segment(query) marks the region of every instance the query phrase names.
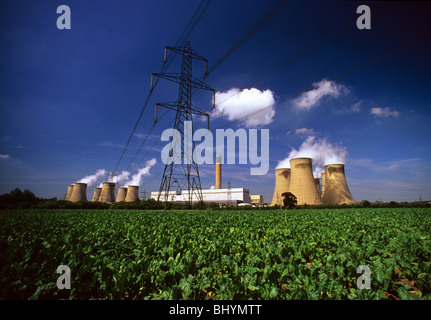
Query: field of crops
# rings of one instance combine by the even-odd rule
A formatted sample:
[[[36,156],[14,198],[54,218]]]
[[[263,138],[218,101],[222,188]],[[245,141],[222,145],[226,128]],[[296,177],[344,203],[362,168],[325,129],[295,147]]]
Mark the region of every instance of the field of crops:
[[[219,210],[197,211],[79,210],[42,210],[0,211],[0,299],[246,299],[431,299],[431,209],[367,209],[307,210]],[[58,290],[56,282],[60,274],[56,273],[58,265],[67,265],[71,271],[71,289]],[[365,264],[370,270],[370,289],[359,289],[357,267]]]

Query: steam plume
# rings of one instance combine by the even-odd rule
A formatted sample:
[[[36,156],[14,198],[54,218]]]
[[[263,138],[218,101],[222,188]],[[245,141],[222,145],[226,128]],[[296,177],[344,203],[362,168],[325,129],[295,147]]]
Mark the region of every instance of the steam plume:
[[[86,183],[88,187],[89,186],[93,185],[106,175],[106,170],[104,169],[98,169],[95,174],[86,176],[79,180],[78,183]]]
[[[133,175],[131,179],[124,184],[124,186],[134,185],[138,186],[141,184],[142,180],[143,177],[146,176],[150,175],[150,170],[157,162],[155,158],[150,159],[152,160],[147,161],[144,168],[139,169],[137,173]]]
[[[290,168],[289,160],[294,158],[303,157],[313,158],[314,176],[317,177],[319,172],[323,172],[322,166],[329,164],[345,164],[347,156],[347,151],[345,147],[329,143],[326,139],[317,139],[313,136],[308,136],[297,151],[294,147],[287,156],[288,157],[278,162],[277,168]]]

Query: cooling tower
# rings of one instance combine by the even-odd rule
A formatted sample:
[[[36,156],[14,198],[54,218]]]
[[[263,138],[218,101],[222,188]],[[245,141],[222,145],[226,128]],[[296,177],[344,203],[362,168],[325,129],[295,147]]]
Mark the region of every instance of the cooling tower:
[[[75,185],[71,184],[73,185],[69,185],[66,193],[65,198],[66,201],[70,201],[70,198],[73,191],[73,186]]]
[[[273,198],[271,203],[271,207],[272,206],[278,205],[283,206],[283,198],[282,194],[289,191],[290,177],[290,173],[291,169],[281,168],[279,169],[275,169],[275,185]]]
[[[115,183],[109,182],[103,182],[102,187],[101,193],[99,199],[100,202],[115,202]]]
[[[296,196],[298,205],[308,204],[309,205],[315,205],[322,204],[322,201],[317,189],[316,184],[314,180],[312,169],[312,158],[296,158],[290,160],[291,170],[290,183],[289,188],[289,192]]]
[[[323,171],[321,174],[322,187],[321,188],[322,200],[323,202],[323,196],[325,192],[325,174]]]
[[[350,204],[355,202],[351,194],[346,181],[344,168],[344,164],[332,164],[324,166],[325,174],[325,191],[323,195],[323,202],[326,204]]]
[[[86,191],[87,187],[87,184],[85,183],[74,183],[72,192],[70,197],[70,201],[73,202],[83,201],[87,201]]]
[[[92,201],[93,202],[99,201],[99,199],[102,189],[101,187],[96,187],[94,190]]]
[[[116,202],[120,202],[125,201],[127,192],[127,187],[119,187],[118,190],[116,201]]]
[[[125,200],[126,202],[130,202],[139,201],[139,186],[135,186],[129,185],[127,190],[127,194]]]
[[[215,185],[215,189],[221,189],[222,179],[221,180],[222,170],[221,157],[222,156],[218,155],[216,157],[216,174],[215,172],[216,178]]]

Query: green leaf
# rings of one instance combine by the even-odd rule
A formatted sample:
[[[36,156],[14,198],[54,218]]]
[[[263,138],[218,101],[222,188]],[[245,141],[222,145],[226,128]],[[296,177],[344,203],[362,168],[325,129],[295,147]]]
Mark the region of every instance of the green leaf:
[[[398,296],[399,296],[401,300],[419,300],[419,298],[415,295],[407,291],[409,290],[405,289],[407,288],[401,287],[397,289]]]

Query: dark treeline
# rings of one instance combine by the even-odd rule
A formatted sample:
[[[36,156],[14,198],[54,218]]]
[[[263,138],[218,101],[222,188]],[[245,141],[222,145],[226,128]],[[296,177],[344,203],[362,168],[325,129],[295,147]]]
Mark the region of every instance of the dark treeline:
[[[153,199],[144,200],[133,202],[128,202],[108,203],[85,201],[75,203],[63,200],[57,200],[57,198],[45,199],[36,197],[31,191],[27,189],[23,191],[17,188],[8,193],[0,196],[0,210],[11,209],[105,209],[138,209],[142,210],[149,209],[166,209],[170,210],[211,209],[253,210],[257,209],[262,210],[284,209],[279,206],[272,207],[258,206],[260,207],[245,206],[239,207],[235,206],[229,207],[225,206],[221,207],[216,203],[208,203],[202,202],[193,204],[191,207],[187,204],[167,202],[165,207],[165,203],[159,203]],[[348,205],[305,205],[297,206],[292,210],[303,209],[326,209],[349,208],[418,208],[431,207],[431,202],[426,201],[406,202],[376,202],[372,203],[366,200],[362,202]]]

